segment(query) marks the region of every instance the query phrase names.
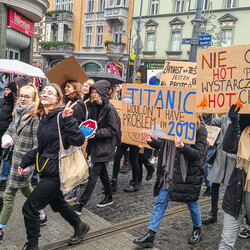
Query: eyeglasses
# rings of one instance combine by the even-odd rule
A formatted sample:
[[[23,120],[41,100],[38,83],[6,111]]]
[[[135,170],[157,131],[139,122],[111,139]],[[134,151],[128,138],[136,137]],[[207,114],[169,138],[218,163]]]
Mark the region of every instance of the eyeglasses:
[[[18,95],[18,98],[21,99],[27,100],[31,98],[35,98],[27,95]]]
[[[45,96],[43,95],[52,96],[58,96],[56,95],[51,91],[46,92],[48,91],[42,91],[41,93],[40,91],[40,96]]]

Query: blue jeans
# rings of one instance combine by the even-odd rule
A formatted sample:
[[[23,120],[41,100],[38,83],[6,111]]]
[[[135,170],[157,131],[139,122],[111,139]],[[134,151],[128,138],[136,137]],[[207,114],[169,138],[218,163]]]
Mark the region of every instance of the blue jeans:
[[[3,161],[3,165],[2,172],[0,176],[1,181],[2,180],[6,180],[8,178],[10,170],[10,163],[7,161]]]
[[[154,206],[153,213],[152,213],[148,228],[149,229],[155,232],[157,232],[161,221],[165,212],[170,197],[170,193],[168,191],[160,189],[159,195],[157,201]],[[200,208],[199,205],[198,200],[196,201],[187,202],[188,207],[190,211],[192,222],[194,227],[200,227],[202,223],[201,216]]]
[[[205,163],[204,168],[204,180],[207,187],[211,187],[211,183],[207,178],[207,177],[209,173],[209,167],[208,163]],[[213,149],[209,149],[207,155],[208,156],[210,156],[215,150],[215,148],[211,148]]]

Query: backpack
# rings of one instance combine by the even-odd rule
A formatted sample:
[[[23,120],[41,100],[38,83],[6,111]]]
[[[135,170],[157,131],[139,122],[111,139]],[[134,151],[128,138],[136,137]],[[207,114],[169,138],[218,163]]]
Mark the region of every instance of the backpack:
[[[118,130],[116,135],[115,136],[115,144],[116,146],[120,146],[122,142],[121,141],[122,134],[121,127],[121,121],[119,116],[116,110],[116,109],[113,104],[110,103],[112,107],[112,108],[114,111],[116,119],[116,123],[118,124]]]

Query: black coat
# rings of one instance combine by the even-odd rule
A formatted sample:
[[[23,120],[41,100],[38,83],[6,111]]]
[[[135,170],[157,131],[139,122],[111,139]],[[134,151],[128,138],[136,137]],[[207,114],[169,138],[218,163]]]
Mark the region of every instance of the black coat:
[[[7,98],[5,97],[0,108],[0,130],[2,130],[6,131],[13,118],[12,114],[14,106],[14,102],[13,97],[10,96],[10,98]]]
[[[57,124],[57,114],[63,110],[62,108],[58,108],[48,115],[43,117],[40,121],[37,134],[38,142],[38,148],[30,151],[24,156],[20,165],[23,169],[24,168],[35,163],[36,159],[37,153],[39,153],[38,158],[38,165],[40,171],[45,163],[47,159],[49,159],[43,170],[41,172],[41,177],[45,176],[50,177],[59,175],[59,170],[58,159],[60,147],[59,140],[59,136]],[[84,142],[84,135],[80,129],[76,121],[72,116],[64,118],[60,115],[60,120],[59,120],[62,137],[63,145],[65,149],[68,149],[71,145],[76,146],[81,146]]]
[[[185,144],[183,149],[177,149],[175,160],[173,181],[171,190],[169,190],[171,194],[171,200],[181,202],[195,201],[199,199],[200,191],[202,183],[203,177],[203,168],[201,160],[203,156],[207,141],[207,132],[205,127],[202,123],[196,135],[196,143],[189,146]],[[150,146],[159,149],[159,153],[157,171],[157,179],[154,188],[154,196],[158,195],[160,187],[159,185],[160,181],[160,178],[163,173],[162,161],[163,155],[163,151],[166,141],[167,140],[159,140],[153,139],[152,143],[150,143]],[[181,175],[180,162],[180,154],[183,154],[188,161],[188,165],[187,174],[185,182],[183,180]]]
[[[225,212],[236,218],[238,217],[243,203],[244,185],[246,177],[245,171],[235,167],[233,171],[227,186],[225,194],[223,200],[222,207]],[[230,123],[226,132],[223,142],[223,150],[228,153],[236,154],[238,149],[238,144],[240,136],[239,135],[239,131],[233,129],[232,123],[231,125]]]
[[[115,154],[116,140],[115,136],[117,135],[118,131],[118,125],[116,119],[116,111],[113,105],[109,103],[109,93],[110,85],[108,81],[101,80],[93,84],[90,89],[96,89],[99,94],[102,98],[103,103],[99,108],[99,114],[94,113],[96,109],[94,105],[90,102],[87,102],[87,108],[89,113],[88,118],[92,119],[97,121],[97,128],[95,136],[93,139],[89,139],[88,142],[89,153],[91,156],[91,160],[93,164],[97,162],[106,162],[112,160]]]

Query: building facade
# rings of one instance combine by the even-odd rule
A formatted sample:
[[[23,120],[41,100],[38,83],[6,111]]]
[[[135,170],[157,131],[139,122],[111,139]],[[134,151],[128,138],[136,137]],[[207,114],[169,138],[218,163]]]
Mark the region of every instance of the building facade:
[[[0,4],[0,58],[17,59],[28,63],[32,63],[33,50],[34,32],[34,23],[40,22],[44,13],[46,12],[49,5],[49,0],[2,0]]]
[[[40,53],[44,59],[44,71],[46,72],[56,64],[69,56],[74,55],[82,67],[87,72],[96,72],[100,71],[109,72],[115,68],[122,78],[126,79],[129,54],[130,33],[132,22],[132,17],[134,0],[88,0],[84,1],[80,0],[50,0],[50,7],[45,17],[45,41],[41,45],[41,49]]]
[[[141,36],[143,47],[141,55],[141,65],[139,69],[142,78],[142,82],[148,82],[152,75],[157,74],[163,68],[165,60],[176,60],[189,61],[190,46],[193,28],[193,22],[195,17],[195,13],[198,0],[191,0],[190,10],[188,10],[189,6],[189,2],[185,0],[143,0],[142,21],[144,26],[141,32]],[[247,32],[250,27],[250,23],[248,19],[250,12],[250,1],[240,0],[203,0],[203,10],[202,15],[200,44],[199,49],[244,44],[250,44],[250,37]],[[140,6],[141,1],[135,1],[133,16],[133,20],[139,20]],[[136,30],[132,29],[132,37]],[[206,37],[208,40],[202,42]],[[209,41],[211,35],[211,44]]]

